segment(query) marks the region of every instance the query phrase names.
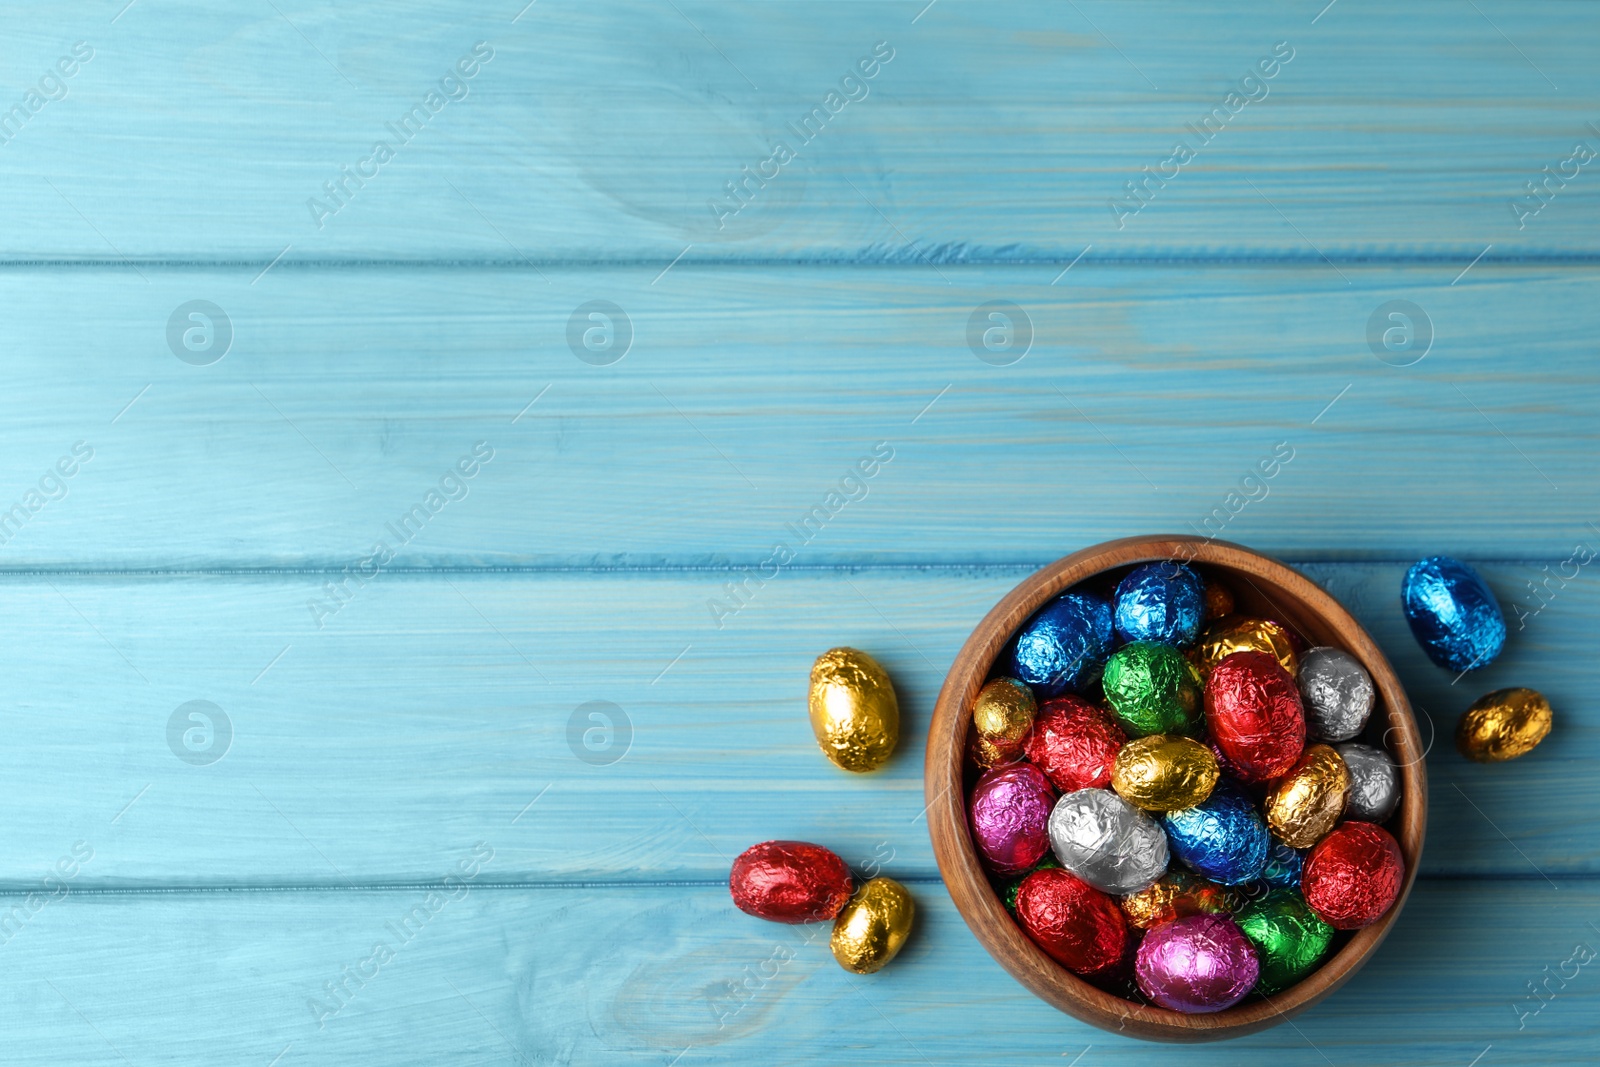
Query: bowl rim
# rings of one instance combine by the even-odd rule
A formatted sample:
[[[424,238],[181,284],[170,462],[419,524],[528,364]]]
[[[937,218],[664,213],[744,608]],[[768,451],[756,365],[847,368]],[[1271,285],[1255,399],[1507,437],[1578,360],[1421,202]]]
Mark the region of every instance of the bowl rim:
[[[1328,593],[1287,565],[1239,544],[1184,535],[1149,535],[1102,542],[1072,553],[1036,571],[1008,592],[978,623],[952,663],[935,705],[927,736],[924,785],[929,833],[940,874],[960,915],[986,950],[1029,990],[1062,1011],[1100,1028],[1150,1040],[1193,1042],[1240,1036],[1278,1024],[1331,994],[1358,970],[1384,939],[1406,903],[1416,877],[1425,834],[1427,801],[1425,753],[1412,709],[1392,667],[1362,626]],[[1376,924],[1354,931],[1350,940],[1310,976],[1280,993],[1214,1013],[1191,1015],[1131,1002],[1096,987],[1057,964],[1022,931],[991,888],[968,829],[963,774],[971,705],[1001,651],[1021,624],[1052,598],[1089,578],[1121,567],[1172,559],[1223,569],[1228,577],[1242,577],[1265,601],[1276,603],[1252,579],[1260,579],[1301,604],[1328,629],[1339,633],[1343,648],[1358,659],[1372,677],[1389,723],[1384,735],[1400,769],[1402,795],[1398,812],[1388,819],[1407,865],[1395,905]],[[1296,613],[1279,611],[1292,627]]]

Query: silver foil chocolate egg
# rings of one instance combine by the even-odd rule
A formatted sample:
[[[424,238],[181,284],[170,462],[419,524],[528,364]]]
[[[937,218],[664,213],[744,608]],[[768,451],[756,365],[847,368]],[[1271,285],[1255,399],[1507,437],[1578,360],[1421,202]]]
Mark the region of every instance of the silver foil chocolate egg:
[[[1370,675],[1352,655],[1340,649],[1329,647],[1317,647],[1309,650],[1301,657],[1297,680],[1301,692],[1308,733],[1312,739],[1331,742],[1347,741],[1360,734],[1375,704],[1375,688]]]
[[[1049,818],[1048,831],[1055,856],[1064,868],[1100,891],[1119,896],[1139,892],[1154,883],[1168,868],[1168,847],[1165,833],[1153,819],[1109,790],[1088,788],[1063,795],[1057,802]]]
[[[1358,743],[1351,742],[1334,746],[1344,760],[1350,775],[1350,787],[1343,815],[1347,819],[1379,823],[1385,821],[1393,812],[1398,803],[1400,795],[1400,777],[1398,767],[1390,756],[1382,750]]]

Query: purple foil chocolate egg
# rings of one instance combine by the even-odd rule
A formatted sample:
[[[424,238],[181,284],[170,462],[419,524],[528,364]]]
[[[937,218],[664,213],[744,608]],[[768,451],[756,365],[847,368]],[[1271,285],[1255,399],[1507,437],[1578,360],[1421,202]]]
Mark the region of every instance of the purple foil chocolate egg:
[[[1148,932],[1139,947],[1136,960],[1136,980],[1141,991],[1159,1006],[1185,1013],[1208,1013],[1223,1010],[1239,1002],[1251,991],[1259,976],[1259,963],[1254,948],[1229,915],[1200,914],[1173,921]]]
[[[970,809],[974,839],[986,866],[997,874],[1011,874],[1031,869],[1049,850],[1048,820],[1055,801],[1055,792],[1048,778],[1033,764],[1014,764],[993,768],[980,777],[973,790]]]

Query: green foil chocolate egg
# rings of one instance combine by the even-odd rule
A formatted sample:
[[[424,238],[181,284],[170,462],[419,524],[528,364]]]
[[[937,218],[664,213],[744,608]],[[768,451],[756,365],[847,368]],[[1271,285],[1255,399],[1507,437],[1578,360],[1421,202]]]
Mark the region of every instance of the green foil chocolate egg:
[[[1264,995],[1274,994],[1294,985],[1314,969],[1328,950],[1335,930],[1313,913],[1298,892],[1292,889],[1274,889],[1258,900],[1248,903],[1233,914],[1235,922],[1256,950],[1260,966],[1260,975],[1254,991]]]
[[[1200,678],[1195,668],[1179,650],[1171,646],[1137,640],[1123,646],[1110,657],[1104,669],[1103,684],[1106,698],[1121,725],[1132,738],[1156,734],[1191,734],[1200,722]]]

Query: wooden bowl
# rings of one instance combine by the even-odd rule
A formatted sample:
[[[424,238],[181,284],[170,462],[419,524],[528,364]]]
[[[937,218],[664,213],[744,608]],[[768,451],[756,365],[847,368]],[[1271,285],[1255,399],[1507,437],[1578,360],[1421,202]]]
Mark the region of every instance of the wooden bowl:
[[[1364,629],[1330,596],[1296,571],[1237,544],[1173,535],[1120,539],[1084,549],[1041,569],[1013,589],[978,624],[952,665],[937,701],[928,736],[925,773],[928,824],[939,869],[955,905],[980,942],[1019,982],[1062,1011],[1104,1029],[1157,1041],[1194,1042],[1234,1037],[1270,1027],[1316,1003],[1348,980],[1381,943],[1406,901],[1418,868],[1426,824],[1426,786],[1422,744],[1407,698],[1391,667]],[[1382,739],[1401,768],[1403,797],[1387,825],[1398,841],[1406,863],[1405,879],[1396,903],[1378,923],[1354,932],[1320,968],[1286,991],[1211,1014],[1185,1014],[1126,1000],[1080,979],[1055,962],[1026,935],[998,898],[979,860],[968,826],[964,764],[973,702],[1001,652],[1018,628],[1051,599],[1089,578],[1109,582],[1134,564],[1171,559],[1191,562],[1225,582],[1234,592],[1238,614],[1273,617],[1287,624],[1310,644],[1341,647],[1359,660],[1374,680],[1379,700],[1363,739]]]

